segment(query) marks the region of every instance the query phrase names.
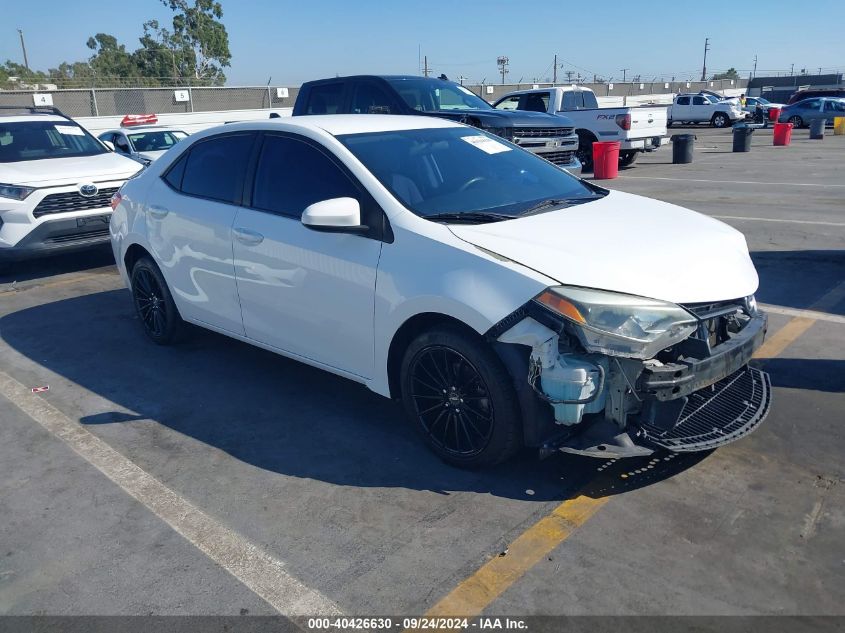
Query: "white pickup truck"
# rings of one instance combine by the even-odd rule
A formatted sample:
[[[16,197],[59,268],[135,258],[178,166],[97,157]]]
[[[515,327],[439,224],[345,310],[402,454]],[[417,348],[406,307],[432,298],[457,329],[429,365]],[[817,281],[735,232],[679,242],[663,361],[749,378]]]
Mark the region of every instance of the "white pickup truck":
[[[679,94],[674,98],[673,103],[669,108],[669,116],[668,127],[675,123],[710,123],[713,127],[722,128],[727,127],[745,118],[749,114],[743,111],[740,105],[732,100],[719,100],[712,96],[704,94]]]
[[[639,152],[653,151],[666,142],[667,120],[666,106],[617,107],[601,108],[593,91],[588,88],[572,85],[568,86],[526,90],[509,93],[493,104],[495,108],[505,110],[519,110],[536,111],[564,115],[573,121],[579,138],[578,157],[582,163],[584,171],[592,171],[592,144],[596,141],[621,141],[619,167],[627,167],[635,161]]]

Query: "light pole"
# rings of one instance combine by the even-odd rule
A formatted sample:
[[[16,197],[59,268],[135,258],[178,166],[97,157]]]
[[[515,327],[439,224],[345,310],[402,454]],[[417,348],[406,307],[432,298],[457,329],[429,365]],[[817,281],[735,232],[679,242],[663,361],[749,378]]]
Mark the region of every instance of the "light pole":
[[[19,34],[22,51],[23,55],[24,65],[28,72],[30,69],[28,63],[27,53],[25,45],[23,32],[21,29],[17,29]]]
[[[497,64],[500,70],[502,79],[501,82],[503,85],[505,82],[505,76],[508,72],[507,67],[509,64],[509,58],[506,56],[499,56],[497,59]]]

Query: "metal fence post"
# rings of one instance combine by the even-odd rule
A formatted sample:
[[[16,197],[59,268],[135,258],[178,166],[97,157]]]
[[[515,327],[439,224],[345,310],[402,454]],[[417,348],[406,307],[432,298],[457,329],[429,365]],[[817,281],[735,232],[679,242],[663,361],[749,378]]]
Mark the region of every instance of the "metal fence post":
[[[272,108],[272,102],[271,89],[269,85],[267,86],[268,104],[268,108]]]
[[[91,88],[91,93],[94,112],[94,116],[99,116],[98,106],[96,96],[96,90],[93,88]]]
[[[190,112],[194,112],[194,107],[192,93],[192,88],[189,84],[188,88],[189,96],[189,100]]]

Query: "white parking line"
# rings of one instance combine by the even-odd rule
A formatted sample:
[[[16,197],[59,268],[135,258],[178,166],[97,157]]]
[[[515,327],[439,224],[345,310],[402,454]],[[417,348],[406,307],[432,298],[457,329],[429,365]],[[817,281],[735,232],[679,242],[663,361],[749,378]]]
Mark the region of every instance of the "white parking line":
[[[710,183],[723,184],[737,184],[756,185],[779,186],[802,187],[839,188],[845,188],[845,184],[827,184],[805,183],[777,182],[741,181],[719,180],[696,179],[684,178],[657,177],[620,175],[619,179],[634,179],[657,180]]]
[[[269,555],[234,531],[221,524],[159,481],[79,424],[73,421],[41,397],[34,394],[15,379],[0,370],[0,393],[54,436],[63,441],[78,454],[126,492],[141,503],[202,552],[283,615],[342,615],[341,608],[320,593],[304,585],[285,571],[283,562]]]
[[[845,223],[835,222],[788,219],[751,217],[745,216],[736,216],[712,215],[713,218],[725,220],[752,221],[782,223],[790,223],[812,225],[826,226],[845,227]]]

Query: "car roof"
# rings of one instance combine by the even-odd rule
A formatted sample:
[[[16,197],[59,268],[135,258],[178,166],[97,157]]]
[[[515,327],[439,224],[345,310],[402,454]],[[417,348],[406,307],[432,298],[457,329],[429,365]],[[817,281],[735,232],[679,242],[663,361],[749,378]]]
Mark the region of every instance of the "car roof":
[[[67,124],[78,125],[76,122],[62,116],[51,114],[31,113],[33,114],[11,115],[4,115],[0,118],[0,122],[6,123],[46,121],[50,121]]]
[[[103,131],[102,133],[114,133],[119,132],[130,133],[136,131],[148,131],[152,130],[163,131],[171,131],[184,132],[184,130],[180,128],[172,126],[156,125],[139,125],[135,126],[119,127]]]
[[[377,132],[466,127],[456,122],[436,117],[407,115],[353,114],[342,114],[338,115],[314,115],[291,117],[283,117],[265,120],[237,122],[215,127],[192,136],[205,136],[204,132],[212,130],[218,133],[226,131],[247,130],[260,130],[269,131],[282,129],[290,131],[305,130],[312,130],[324,132],[334,136],[349,134],[359,134]]]

